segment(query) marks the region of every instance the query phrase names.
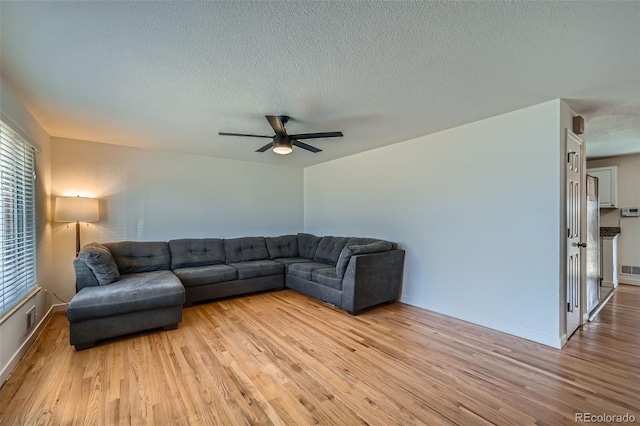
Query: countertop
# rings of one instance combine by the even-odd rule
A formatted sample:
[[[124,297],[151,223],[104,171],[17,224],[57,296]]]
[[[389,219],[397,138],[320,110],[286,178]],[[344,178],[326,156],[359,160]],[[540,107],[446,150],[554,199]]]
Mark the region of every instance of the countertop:
[[[600,227],[600,236],[603,237],[613,237],[620,234],[620,227]]]

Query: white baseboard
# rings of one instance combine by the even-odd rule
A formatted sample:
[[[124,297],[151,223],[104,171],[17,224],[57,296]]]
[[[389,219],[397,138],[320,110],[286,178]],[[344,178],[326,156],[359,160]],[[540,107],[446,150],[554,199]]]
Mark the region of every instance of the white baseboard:
[[[60,312],[66,312],[67,310],[68,304],[64,303],[58,303],[60,304],[55,304],[51,306],[51,308],[53,313]]]
[[[54,312],[66,311],[67,304],[56,304],[51,306],[45,315],[35,327],[24,342],[12,357],[10,361],[0,373],[0,386],[4,384],[11,374],[19,362],[28,351],[36,340],[39,335],[42,331]]]
[[[439,313],[509,334],[551,347],[559,349],[563,346],[563,338],[559,336],[553,336],[498,321],[478,315],[437,304],[431,303],[418,299],[401,296],[400,301],[404,303]],[[566,344],[566,336],[564,339]]]
[[[640,277],[634,275],[626,274],[619,274],[618,279],[619,283],[624,284],[636,285],[640,285]]]
[[[560,341],[561,347],[564,347],[568,341],[568,339],[566,333],[561,337]]]

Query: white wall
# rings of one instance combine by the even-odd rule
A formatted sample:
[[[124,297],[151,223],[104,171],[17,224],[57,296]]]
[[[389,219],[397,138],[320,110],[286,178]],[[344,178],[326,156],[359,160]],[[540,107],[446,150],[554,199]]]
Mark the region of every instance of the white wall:
[[[306,168],[304,191],[304,227],[306,232],[322,235],[354,235],[385,238],[400,243],[406,250],[405,275],[401,298],[403,302],[446,314],[552,346],[560,347],[562,332],[559,310],[563,285],[560,259],[562,214],[561,167],[562,137],[560,117],[562,101],[556,100],[401,143]]]
[[[38,286],[46,287],[50,274],[51,266],[52,240],[51,229],[48,222],[50,211],[49,197],[51,189],[50,167],[51,149],[49,136],[43,128],[24,106],[14,92],[4,80],[0,79],[0,114],[3,120],[38,149],[36,156],[36,170],[37,174],[36,187],[37,229],[37,262]],[[36,324],[44,319],[46,312],[55,301],[46,298],[44,292],[40,291],[31,295],[15,312],[0,318],[0,385],[5,381],[17,363],[28,349],[35,338],[35,334],[43,324],[28,331],[26,327],[26,314],[31,308],[36,307]]]
[[[101,199],[101,222],[81,226],[81,244],[93,241],[104,242],[128,240],[165,241],[176,238],[227,237],[274,235],[301,232],[303,227],[303,171],[297,168],[118,146],[92,142],[53,138],[52,175],[52,192],[54,196],[91,196]],[[53,223],[55,282],[53,286],[60,297],[68,301],[76,292],[72,261],[75,256],[75,228],[62,223]]]
[[[620,265],[640,266],[640,218],[630,217],[622,218],[620,208],[615,209],[600,209],[602,227],[621,227],[621,233],[618,239],[618,278],[621,283],[640,285],[640,276],[621,274]],[[618,165],[618,207],[640,207],[640,154],[631,155],[612,157],[588,161],[587,166],[592,168]]]

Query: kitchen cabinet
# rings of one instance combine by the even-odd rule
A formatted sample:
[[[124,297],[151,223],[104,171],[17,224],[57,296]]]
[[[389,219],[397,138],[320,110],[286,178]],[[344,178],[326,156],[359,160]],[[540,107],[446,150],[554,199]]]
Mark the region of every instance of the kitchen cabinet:
[[[617,166],[610,166],[608,167],[604,167],[587,169],[587,174],[598,178],[599,202],[600,208],[617,208]]]

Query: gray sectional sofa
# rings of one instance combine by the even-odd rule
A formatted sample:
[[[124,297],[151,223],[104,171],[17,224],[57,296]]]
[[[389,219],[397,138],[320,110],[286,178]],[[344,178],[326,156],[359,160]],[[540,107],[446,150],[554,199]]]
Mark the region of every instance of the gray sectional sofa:
[[[289,287],[302,293],[337,306],[356,316],[364,309],[383,303],[396,301],[403,278],[404,252],[395,243],[369,238],[318,236],[300,233],[276,237],[251,237],[227,239],[180,239],[167,242],[142,242],[92,243],[83,247],[74,262],[78,292],[69,304],[67,315],[70,325],[70,343],[80,350],[93,346],[97,340],[154,328],[173,329],[182,319],[182,308],[190,306],[195,302]]]

